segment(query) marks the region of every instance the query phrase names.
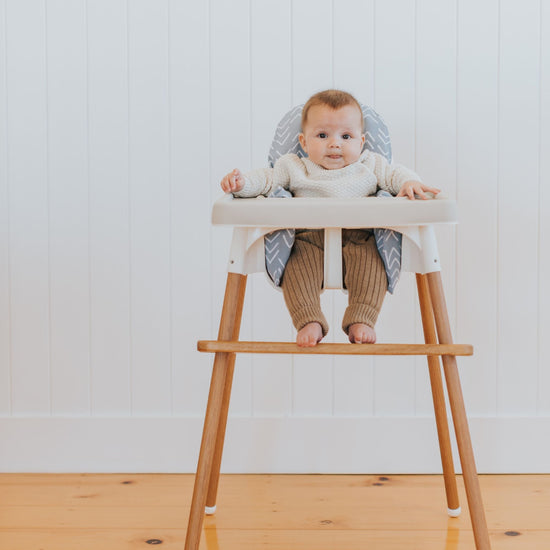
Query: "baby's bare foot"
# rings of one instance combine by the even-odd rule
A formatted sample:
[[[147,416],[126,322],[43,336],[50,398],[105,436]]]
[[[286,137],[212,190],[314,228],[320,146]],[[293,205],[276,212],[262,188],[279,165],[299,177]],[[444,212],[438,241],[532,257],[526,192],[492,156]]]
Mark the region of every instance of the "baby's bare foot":
[[[298,331],[296,341],[297,345],[301,347],[312,347],[316,345],[320,342],[323,336],[322,329],[321,325],[317,322],[313,322],[306,324],[303,328]]]
[[[349,326],[348,333],[349,339],[351,343],[371,343],[371,344],[376,342],[376,335],[375,330],[371,327],[365,324],[360,323],[356,323]]]

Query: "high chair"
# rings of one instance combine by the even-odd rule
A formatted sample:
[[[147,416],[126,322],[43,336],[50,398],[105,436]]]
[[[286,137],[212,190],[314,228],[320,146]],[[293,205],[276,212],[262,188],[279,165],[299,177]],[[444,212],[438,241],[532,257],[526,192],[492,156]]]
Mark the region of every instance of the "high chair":
[[[426,201],[391,198],[334,199],[315,198],[269,199],[263,198],[237,199],[228,194],[214,203],[212,217],[213,224],[234,226],[225,294],[217,340],[198,342],[198,351],[215,353],[211,382],[186,539],[185,550],[198,550],[204,515],[215,513],[219,477],[236,353],[367,355],[426,355],[428,365],[449,515],[456,518],[460,511],[439,357],[442,361],[475,541],[476,550],[490,550],[490,544],[457,366],[456,356],[473,355],[472,346],[453,344],[440,272],[440,263],[434,229],[434,224],[453,224],[457,222],[456,205],[453,200],[441,197]],[[239,332],[248,273],[266,271],[263,235],[277,228],[325,228],[325,265],[324,288],[342,288],[341,228],[388,228],[402,233],[401,270],[415,272],[425,344],[357,344],[321,343],[312,348],[302,348],[291,342],[257,342],[239,341]],[[391,158],[386,126],[372,109],[364,107],[367,146]],[[301,106],[292,110],[280,123],[273,146],[287,152],[298,152],[296,122]],[[290,132],[291,138],[279,139],[288,135],[288,124],[294,125]],[[272,149],[270,161],[275,162]]]

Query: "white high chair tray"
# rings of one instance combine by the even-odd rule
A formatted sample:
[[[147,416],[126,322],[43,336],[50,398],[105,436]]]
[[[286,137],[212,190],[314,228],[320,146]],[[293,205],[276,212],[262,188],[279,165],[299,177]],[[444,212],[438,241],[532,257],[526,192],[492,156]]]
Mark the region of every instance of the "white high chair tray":
[[[212,224],[217,225],[229,225],[237,227],[287,228],[321,228],[334,227],[357,228],[393,228],[457,223],[456,201],[440,195],[433,199],[412,201],[404,197],[394,198],[375,197],[353,198],[275,198],[267,199],[263,197],[236,199],[228,193],[214,203],[212,213]]]

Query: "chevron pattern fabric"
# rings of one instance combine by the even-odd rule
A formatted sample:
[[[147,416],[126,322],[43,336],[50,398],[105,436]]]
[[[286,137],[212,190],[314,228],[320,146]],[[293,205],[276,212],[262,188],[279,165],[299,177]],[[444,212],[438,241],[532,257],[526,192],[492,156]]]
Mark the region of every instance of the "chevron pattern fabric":
[[[401,262],[402,234],[396,231],[388,229],[374,228],[374,234],[377,248],[385,268],[388,286],[387,290],[391,294],[393,294],[401,272]],[[377,192],[377,197],[391,197],[391,193],[381,190]]]
[[[273,167],[278,158],[285,154],[294,153],[301,157],[306,156],[297,138],[301,130],[301,112],[304,105],[299,105],[290,110],[281,120],[277,127],[268,158],[269,166]],[[295,233],[293,229],[283,229],[265,235],[264,240],[266,271],[275,285],[280,286],[281,279],[294,242]],[[392,230],[386,229],[374,229],[377,247],[385,267],[388,283],[388,292],[393,293],[401,272],[401,253],[402,235]],[[362,105],[362,109],[365,123],[365,148],[383,155],[390,163],[392,155],[390,138],[388,129],[382,118],[371,107]],[[280,187],[269,195],[269,197],[292,197],[291,193]],[[387,192],[379,190],[377,196],[392,196]]]
[[[402,234],[393,230],[381,229],[375,229],[374,232],[377,247],[385,268],[388,282],[388,292],[393,294],[401,271],[401,256]]]
[[[264,235],[265,262],[268,275],[276,286],[280,286],[283,273],[294,243],[295,233],[295,229],[282,229]],[[269,194],[268,198],[291,198],[293,194],[281,187],[279,187]]]
[[[301,146],[298,137],[301,131],[301,115],[303,104],[297,106],[292,109],[282,118],[277,127],[269,153],[268,158],[269,166],[273,167],[276,161],[285,154],[293,153],[301,157],[305,157],[306,155]]]
[[[264,236],[265,254],[266,268],[272,280],[276,286],[280,286],[282,276],[294,242],[295,232],[293,229],[285,229],[276,231]]]
[[[365,144],[364,148],[380,154],[386,158],[391,164],[392,158],[392,154],[390,138],[388,129],[382,118],[370,107],[366,106],[362,106],[363,113],[365,124]]]

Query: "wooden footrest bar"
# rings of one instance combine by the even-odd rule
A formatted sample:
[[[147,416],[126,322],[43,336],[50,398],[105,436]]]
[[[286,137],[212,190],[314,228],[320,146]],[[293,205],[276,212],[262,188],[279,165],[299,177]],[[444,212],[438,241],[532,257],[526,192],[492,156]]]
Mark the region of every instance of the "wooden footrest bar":
[[[286,342],[221,341],[208,341],[204,340],[197,343],[197,349],[201,352],[257,353],[278,354],[305,354],[350,355],[419,355],[440,356],[444,355],[461,356],[468,356],[473,354],[473,346],[461,344],[394,344],[390,343],[370,344],[326,343],[321,343],[313,347],[299,347],[296,343]]]

